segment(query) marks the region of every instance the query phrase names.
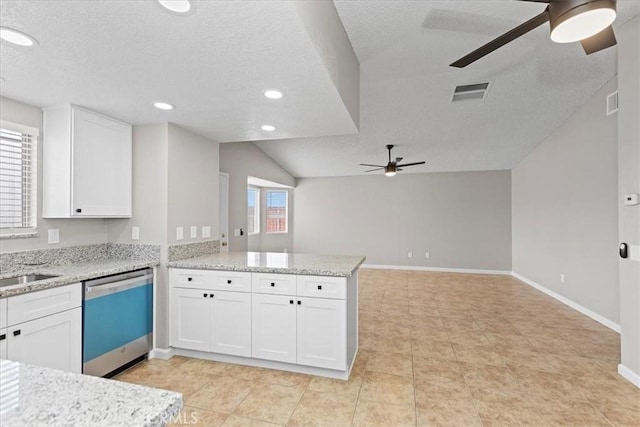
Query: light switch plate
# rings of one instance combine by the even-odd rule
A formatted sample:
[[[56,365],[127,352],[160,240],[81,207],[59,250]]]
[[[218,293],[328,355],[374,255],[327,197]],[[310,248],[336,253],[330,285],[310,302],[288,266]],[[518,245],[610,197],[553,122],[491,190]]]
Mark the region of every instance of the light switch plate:
[[[181,226],[176,228],[176,240],[183,240],[184,238],[184,228]]]
[[[131,239],[134,240],[139,240],[139,236],[140,228],[137,226],[133,226],[131,230]]]
[[[202,229],[202,238],[207,238],[211,237],[211,227],[209,226],[203,226]]]
[[[195,239],[193,238],[197,238],[197,226],[191,226],[190,229],[190,238]]]
[[[48,243],[51,244],[55,244],[59,243],[59,229],[48,229]]]

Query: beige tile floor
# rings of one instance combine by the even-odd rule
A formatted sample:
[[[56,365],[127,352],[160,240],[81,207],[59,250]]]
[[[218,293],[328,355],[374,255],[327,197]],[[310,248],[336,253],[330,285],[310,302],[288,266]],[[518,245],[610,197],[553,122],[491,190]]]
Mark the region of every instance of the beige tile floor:
[[[320,426],[499,426],[518,425],[553,426],[640,426],[640,391],[616,374],[619,357],[619,335],[590,319],[511,277],[365,269],[360,272],[360,352],[349,382],[290,373],[176,357],[168,361],[152,360],[141,364],[120,375],[119,380],[178,391],[184,394],[185,409],[176,425],[231,426],[315,425]]]

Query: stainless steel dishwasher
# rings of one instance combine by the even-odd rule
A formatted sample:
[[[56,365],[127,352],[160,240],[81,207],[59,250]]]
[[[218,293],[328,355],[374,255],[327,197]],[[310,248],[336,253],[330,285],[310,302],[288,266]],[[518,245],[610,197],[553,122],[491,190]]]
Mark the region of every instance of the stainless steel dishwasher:
[[[152,349],[153,319],[153,269],[145,269],[96,279],[84,282],[83,321],[83,373],[96,376],[106,376],[146,355]]]

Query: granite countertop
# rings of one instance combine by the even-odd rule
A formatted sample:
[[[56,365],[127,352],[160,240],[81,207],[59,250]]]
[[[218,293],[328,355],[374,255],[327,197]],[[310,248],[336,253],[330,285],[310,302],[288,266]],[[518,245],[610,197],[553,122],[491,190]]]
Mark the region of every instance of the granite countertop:
[[[34,366],[0,359],[0,423],[3,427],[43,425],[86,426],[164,426],[182,410],[183,400],[181,394],[117,381]]]
[[[30,292],[56,287],[72,283],[75,283],[94,278],[116,274],[159,265],[159,261],[150,259],[146,260],[132,260],[115,259],[111,260],[102,260],[91,262],[57,265],[25,266],[24,270],[11,272],[0,274],[0,279],[26,274],[39,274],[54,275],[58,277],[21,284],[5,286],[0,286],[0,298],[8,297]]]
[[[256,252],[231,252],[227,254],[208,255],[168,263],[169,267],[197,269],[255,272],[325,276],[350,277],[365,260],[364,256],[317,255],[309,254],[283,253]]]

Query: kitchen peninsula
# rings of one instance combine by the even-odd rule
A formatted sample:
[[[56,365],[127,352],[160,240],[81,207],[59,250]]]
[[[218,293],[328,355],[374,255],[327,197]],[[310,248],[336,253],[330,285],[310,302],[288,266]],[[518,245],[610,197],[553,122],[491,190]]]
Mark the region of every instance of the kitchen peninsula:
[[[216,254],[170,262],[170,337],[173,354],[233,363],[305,373],[347,380],[356,357],[358,342],[358,269],[365,259],[361,256],[337,256],[302,254],[246,252],[233,252],[226,254]]]

